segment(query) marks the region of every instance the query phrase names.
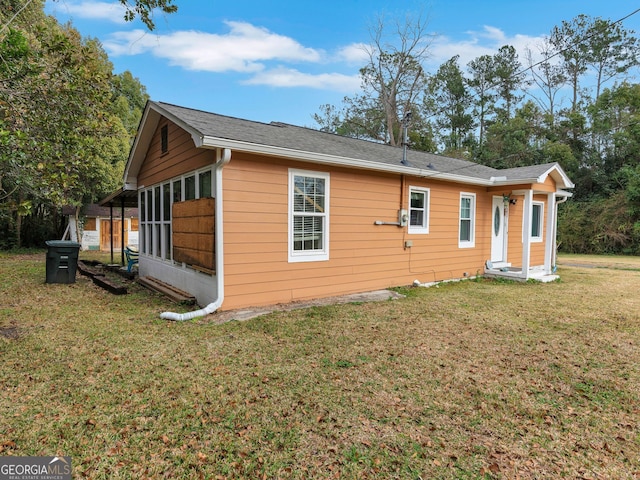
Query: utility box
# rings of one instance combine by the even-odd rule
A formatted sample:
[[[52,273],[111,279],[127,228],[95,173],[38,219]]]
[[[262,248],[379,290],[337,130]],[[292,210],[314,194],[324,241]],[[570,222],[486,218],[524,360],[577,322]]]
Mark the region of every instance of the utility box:
[[[76,242],[60,240],[52,240],[46,242],[47,247],[46,266],[46,283],[61,283],[66,284],[75,283],[79,251],[81,244]]]

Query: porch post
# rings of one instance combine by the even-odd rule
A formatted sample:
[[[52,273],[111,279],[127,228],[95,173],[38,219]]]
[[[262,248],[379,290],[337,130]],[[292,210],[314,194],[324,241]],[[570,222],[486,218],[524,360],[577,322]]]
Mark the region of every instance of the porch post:
[[[552,273],[555,246],[556,242],[556,227],[557,223],[556,216],[556,211],[555,192],[547,194],[547,211],[546,234],[545,247],[544,270],[547,275]]]
[[[522,265],[522,273],[525,280],[529,278],[530,261],[531,241],[532,210],[533,193],[532,189],[524,192],[524,202],[523,234],[522,236],[523,240]]]

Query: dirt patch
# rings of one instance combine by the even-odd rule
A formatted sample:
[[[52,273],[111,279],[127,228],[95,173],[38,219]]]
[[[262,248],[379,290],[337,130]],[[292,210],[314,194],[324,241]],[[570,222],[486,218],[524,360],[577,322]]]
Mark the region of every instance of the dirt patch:
[[[14,326],[8,326],[6,327],[0,327],[0,336],[1,336],[8,339],[15,340],[19,338],[20,337],[20,333],[18,327]]]

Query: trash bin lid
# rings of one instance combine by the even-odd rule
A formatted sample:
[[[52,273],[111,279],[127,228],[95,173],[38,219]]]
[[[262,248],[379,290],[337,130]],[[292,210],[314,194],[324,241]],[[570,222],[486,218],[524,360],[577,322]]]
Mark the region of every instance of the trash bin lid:
[[[75,247],[80,248],[81,244],[76,242],[71,241],[59,240],[50,240],[45,242],[48,247]]]

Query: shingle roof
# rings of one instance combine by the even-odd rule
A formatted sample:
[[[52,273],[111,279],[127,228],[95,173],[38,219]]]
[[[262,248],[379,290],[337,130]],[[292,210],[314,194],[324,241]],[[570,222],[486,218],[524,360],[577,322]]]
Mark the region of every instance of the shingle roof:
[[[225,139],[250,144],[316,154],[320,154],[366,162],[372,162],[397,169],[403,169],[401,162],[403,153],[401,148],[365,140],[361,140],[279,122],[265,123],[236,118],[160,102],[149,102],[184,126],[196,132],[203,138]],[[526,179],[535,179],[559,166],[555,163],[502,170],[459,159],[418,151],[408,150],[406,157],[408,164],[405,168],[409,174],[416,169],[432,172],[434,177],[440,174],[457,176],[486,181],[499,177],[507,177],[507,180]]]

